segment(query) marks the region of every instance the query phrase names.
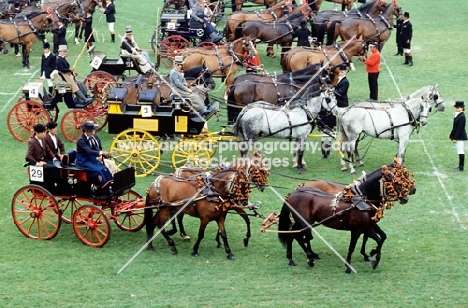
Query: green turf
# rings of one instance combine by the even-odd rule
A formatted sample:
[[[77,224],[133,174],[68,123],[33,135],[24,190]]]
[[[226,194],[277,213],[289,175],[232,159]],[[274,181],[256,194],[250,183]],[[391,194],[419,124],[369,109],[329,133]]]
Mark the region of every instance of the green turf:
[[[414,67],[402,66],[403,58],[392,56],[396,51],[394,32],[382,53],[383,63],[379,82],[381,99],[405,96],[426,85],[437,84],[446,103],[446,112],[431,114],[427,126],[412,136],[407,152],[406,163],[410,171],[415,173],[417,192],[406,205],[396,204],[379,223],[388,236],[382,251],[382,259],[378,268],[373,271],[362,259],[357,248],[352,263],[358,274],[347,275],[340,259],[318,238],[313,239],[313,249],[322,256],[313,269],[308,267],[305,256],[298,246],[293,246],[297,267],[288,267],[285,251],[278,241],[275,233],[259,233],[261,219],[252,218],[253,235],[247,248],[242,245],[246,225],[237,216],[228,216],[227,232],[236,261],[227,261],[225,252],[215,247],[216,224],[210,224],[200,248],[200,258],[189,256],[198,230],[198,220],[186,216],[185,223],[193,242],[185,244],[179,236],[173,236],[180,254],[172,255],[165,241],[159,237],[154,240],[155,252],[142,251],[121,273],[117,273],[143,245],[146,237],[143,230],[137,233],[123,232],[113,225],[111,239],[103,249],[94,249],[83,245],[76,237],[71,226],[63,224],[57,238],[42,242],[25,238],[14,225],[10,209],[11,199],[16,190],[29,182],[23,166],[26,144],[13,140],[7,128],[7,114],[19,97],[22,85],[39,76],[41,45],[37,42],[33,48],[30,70],[22,69],[20,60],[11,53],[1,55],[0,116],[5,128],[0,131],[0,144],[2,151],[0,196],[4,206],[0,210],[1,245],[0,256],[0,307],[292,307],[465,307],[467,300],[465,285],[467,278],[468,253],[466,247],[468,212],[466,205],[466,174],[451,171],[459,163],[456,151],[448,137],[452,124],[454,100],[468,100],[464,88],[468,71],[464,58],[468,44],[463,40],[466,11],[459,1],[398,1],[405,11],[410,11],[414,29],[413,48]],[[322,161],[319,153],[306,153],[307,173],[302,175],[287,167],[274,167],[270,182],[281,195],[285,195],[304,179],[324,179],[349,183],[356,177],[339,171],[338,154],[334,152],[330,160]],[[132,25],[135,37],[141,47],[151,50],[148,42],[156,25],[161,1],[142,0],[138,1],[116,1],[117,13],[116,32],[122,36],[126,25]],[[365,156],[365,167],[357,170],[371,171],[392,161],[397,144],[387,140],[374,140]],[[104,51],[108,58],[118,58],[119,45],[110,43],[105,21],[98,12],[94,18],[97,34],[96,50]],[[355,61],[356,70],[347,74],[351,84],[349,95],[351,100],[365,99],[368,95],[367,79],[362,63]],[[72,28],[68,32],[70,63],[75,66],[81,80],[90,72],[89,59],[84,55],[78,58],[83,45],[72,45]],[[318,227],[317,231],[343,256],[347,253],[349,233]],[[268,188],[264,193],[253,192],[252,201],[259,200],[264,204],[259,212],[266,215],[281,208],[282,201]],[[267,71],[280,73],[279,59],[266,59],[264,45],[258,45],[261,59]],[[143,194],[155,177],[137,179],[135,190]],[[163,153],[163,165],[156,171],[163,173],[172,172],[169,153]],[[215,131],[227,120],[223,109],[220,123],[210,120],[209,129]],[[110,146],[113,136],[101,131],[100,136],[106,148]],[[288,152],[276,152],[269,157],[290,157]],[[212,95],[222,97],[223,87],[219,87]],[[66,112],[66,106],[61,106],[61,116]],[[333,8],[329,2],[323,8]],[[223,155],[235,155],[234,150]]]

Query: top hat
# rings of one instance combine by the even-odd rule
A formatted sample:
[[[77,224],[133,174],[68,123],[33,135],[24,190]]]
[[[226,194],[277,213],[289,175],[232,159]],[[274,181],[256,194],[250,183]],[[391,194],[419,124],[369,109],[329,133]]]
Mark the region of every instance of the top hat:
[[[96,130],[98,126],[92,121],[86,121],[81,127],[83,130],[88,131],[92,131]]]
[[[95,12],[93,9],[89,9],[88,8],[87,13],[92,14]]]
[[[50,49],[50,43],[46,42],[43,44],[43,48],[46,49]]]
[[[174,59],[174,64],[184,64],[184,57],[182,56],[175,56]]]
[[[306,26],[307,25],[307,21],[306,20],[302,20],[301,22],[300,20],[300,26]]]
[[[459,107],[463,108],[465,107],[464,102],[465,101],[456,101],[454,107],[457,108],[461,108]]]
[[[404,12],[403,16],[404,14],[404,18],[405,17],[409,18],[410,16],[409,12]]]
[[[46,128],[51,129],[55,128],[57,127],[57,123],[53,121],[48,122],[45,126]]]
[[[35,126],[34,124],[33,130],[34,128],[34,132],[38,133],[42,133],[45,132],[45,126],[42,124],[36,124]]]
[[[343,63],[343,64],[340,65],[339,68],[340,71],[347,71],[347,65]]]
[[[132,27],[130,26],[126,26],[125,31],[127,33],[132,33]]]
[[[59,51],[67,51],[67,45],[59,45],[58,50]]]

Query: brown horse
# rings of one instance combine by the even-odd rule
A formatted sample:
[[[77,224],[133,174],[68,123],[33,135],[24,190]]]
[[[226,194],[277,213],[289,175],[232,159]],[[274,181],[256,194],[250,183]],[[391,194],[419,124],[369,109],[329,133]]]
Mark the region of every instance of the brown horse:
[[[390,37],[394,25],[393,16],[399,17],[401,14],[401,8],[395,3],[389,3],[378,17],[374,18],[366,16],[346,20],[342,23],[337,25],[340,37],[344,40],[348,40],[355,36],[366,41],[375,41],[379,43],[379,50],[381,50],[385,43]],[[328,31],[333,33],[333,41],[335,41],[337,37],[336,32],[331,26]]]
[[[310,10],[306,11],[306,13],[302,12],[296,13],[291,15],[285,16],[277,21],[270,22],[256,21],[246,21],[239,24],[237,28],[242,28],[242,36],[247,37],[254,41],[259,40],[268,44],[267,51],[267,56],[276,57],[273,48],[273,44],[278,44],[282,46],[281,60],[286,51],[288,51],[291,47],[294,36],[294,32],[298,28],[301,21],[307,20]],[[236,37],[241,36],[236,30]]]
[[[249,38],[240,38],[233,42],[230,42],[225,45],[218,46],[217,48],[199,47],[193,47],[184,49],[180,54],[185,57],[183,67],[184,70],[188,68],[205,64],[212,73],[213,77],[220,78],[225,78],[226,86],[226,93],[227,95],[227,90],[230,86],[239,67],[243,65],[246,59],[244,59],[244,54],[247,53],[250,58],[256,55],[257,52],[253,43]]]
[[[232,0],[233,5],[232,6],[232,11],[238,11],[242,9],[243,5],[247,2],[248,2],[260,5],[264,5],[268,8],[273,7],[277,2],[277,0],[236,0]]]
[[[325,34],[329,27],[335,27],[335,23],[340,23],[347,19],[356,18],[368,15],[373,18],[378,17],[381,11],[383,11],[387,5],[386,0],[374,0],[365,3],[355,9],[345,12],[341,12],[330,10],[318,12],[312,26],[312,36],[317,38],[317,42],[323,43]],[[333,36],[327,39],[327,43],[329,46],[332,42]]]
[[[342,7],[341,10],[344,11],[346,10],[349,11],[351,10],[353,5],[356,0],[326,0],[324,1],[331,2],[338,4],[341,4]],[[309,0],[309,2],[314,2],[316,12],[317,11],[319,11],[322,4],[323,0]]]
[[[235,30],[238,24],[245,20],[266,21],[273,21],[278,19],[282,17],[285,11],[289,13],[293,10],[292,3],[285,1],[281,1],[272,7],[261,11],[236,11],[230,14],[227,19],[224,30],[224,34],[225,38],[229,41],[233,41],[235,38]]]
[[[38,35],[42,33],[51,23],[50,16],[45,12],[34,12],[25,16],[22,21],[0,21],[0,37],[5,42],[22,45],[22,62],[24,67],[30,68],[29,61],[29,53],[34,42],[38,39]]]
[[[153,250],[152,241],[154,230],[156,226],[160,229],[162,234],[166,239],[173,253],[178,253],[174,242],[169,236],[165,229],[165,225],[169,218],[171,211],[181,211],[186,214],[200,219],[200,225],[197,240],[193,248],[192,256],[198,256],[198,251],[201,240],[204,238],[204,232],[206,227],[209,222],[215,220],[218,224],[219,231],[223,240],[228,259],[235,260],[228,243],[224,224],[226,212],[230,208],[231,204],[245,204],[249,201],[250,185],[245,169],[238,167],[237,170],[226,170],[214,173],[210,175],[202,175],[192,179],[180,179],[169,176],[160,176],[155,181],[147,190],[145,213],[146,230],[147,234],[148,250]],[[152,206],[158,208],[157,213],[153,216]]]
[[[345,41],[335,44],[332,46],[324,46],[320,49],[315,49],[308,47],[301,46],[293,48],[284,55],[282,62],[282,67],[284,72],[293,71],[305,68],[309,65],[323,62],[325,67],[330,67],[333,69],[343,63],[350,65],[352,56],[357,56],[364,55],[367,50],[367,44],[362,40],[353,40],[351,41]]]
[[[363,234],[375,240],[378,244],[376,249],[371,254],[376,254],[376,260],[371,263],[374,269],[378,266],[381,256],[381,250],[384,238],[379,237],[376,232],[377,222],[383,215],[384,207],[388,209],[393,206],[393,201],[397,200],[405,204],[414,184],[413,176],[395,160],[394,167],[383,166],[380,170],[375,171],[363,181],[353,183],[337,193],[323,191],[314,187],[306,187],[295,190],[286,197],[279,219],[278,228],[279,232],[278,236],[281,242],[287,249],[286,256],[291,266],[295,266],[292,256],[292,240],[297,240],[306,252],[309,266],[314,266],[314,260],[318,257],[310,248],[309,243],[312,237],[309,229],[322,224],[330,228],[351,231],[351,238],[346,259],[346,272],[351,273],[350,263],[358,238]],[[294,225],[290,219],[291,215],[294,220]]]

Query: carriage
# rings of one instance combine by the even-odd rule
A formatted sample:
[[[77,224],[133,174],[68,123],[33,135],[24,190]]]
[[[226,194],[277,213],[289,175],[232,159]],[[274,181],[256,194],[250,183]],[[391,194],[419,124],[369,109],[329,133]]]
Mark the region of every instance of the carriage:
[[[186,2],[183,0],[167,0],[162,9],[160,19],[160,25],[154,31],[150,41],[153,51],[157,53],[157,65],[161,63],[167,67],[171,67],[175,54],[187,47],[194,45],[205,46],[215,46],[205,34],[203,24],[190,19],[190,10],[187,10]],[[213,13],[211,18],[211,22],[216,25],[222,18],[224,14],[224,4],[222,0],[208,2],[208,7]]]
[[[31,239],[48,240],[54,238],[58,233],[62,222],[72,224],[74,232],[80,241],[89,246],[96,247],[103,247],[108,241],[111,234],[110,222],[114,221],[121,230],[135,232],[139,231],[144,225],[143,207],[144,209],[144,198],[132,189],[135,184],[134,170],[130,168],[117,172],[114,176],[113,193],[109,195],[100,197],[94,197],[86,170],[73,165],[61,168],[52,166],[47,168],[33,166],[29,166],[28,171],[30,183],[22,187],[14,194],[11,205],[11,209],[14,222],[21,233]]]

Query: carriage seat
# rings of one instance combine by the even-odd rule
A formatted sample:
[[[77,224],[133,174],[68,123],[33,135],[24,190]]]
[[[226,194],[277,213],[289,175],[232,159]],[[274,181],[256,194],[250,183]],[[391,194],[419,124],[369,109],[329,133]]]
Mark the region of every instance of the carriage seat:
[[[55,88],[59,94],[63,94],[67,92],[72,92],[71,87],[71,85],[65,82],[59,74],[57,70],[53,70],[50,76],[55,86]]]
[[[158,92],[154,89],[145,89],[140,92],[138,100],[138,103],[154,103],[156,99],[157,93]]]
[[[108,100],[115,101],[123,101],[128,92],[128,89],[124,87],[117,87],[119,88],[114,88],[108,97]]]

